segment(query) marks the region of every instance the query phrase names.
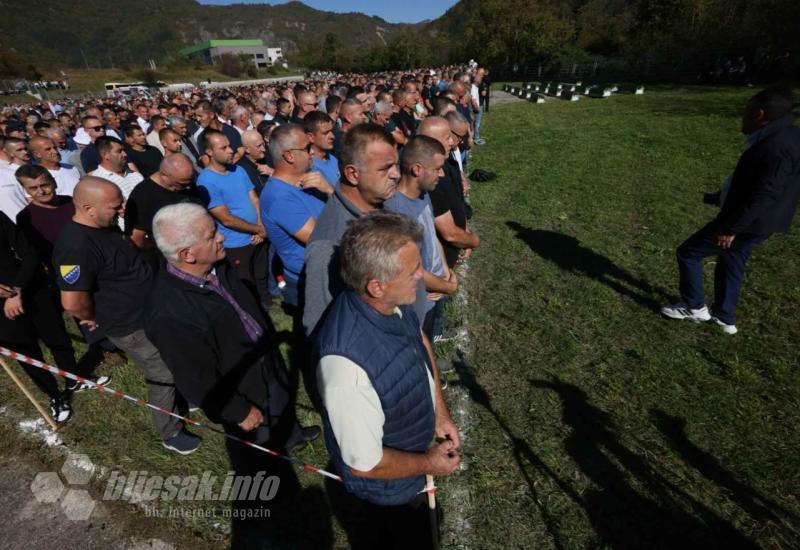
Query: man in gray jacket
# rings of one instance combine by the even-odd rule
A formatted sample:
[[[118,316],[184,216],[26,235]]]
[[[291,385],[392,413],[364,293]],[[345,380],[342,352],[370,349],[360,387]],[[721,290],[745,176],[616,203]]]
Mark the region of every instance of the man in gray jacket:
[[[331,302],[344,289],[339,273],[338,247],[349,222],[365,213],[381,208],[384,202],[394,194],[400,177],[398,166],[398,156],[392,137],[381,127],[374,124],[361,124],[352,128],[346,135],[340,159],[341,182],[326,204],[316,223],[305,250],[305,305],[303,315],[303,323],[306,335],[311,335]]]

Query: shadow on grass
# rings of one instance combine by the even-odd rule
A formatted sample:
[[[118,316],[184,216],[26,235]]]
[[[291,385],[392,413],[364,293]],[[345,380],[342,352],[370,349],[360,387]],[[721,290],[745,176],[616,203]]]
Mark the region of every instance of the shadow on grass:
[[[555,392],[561,400],[564,421],[572,429],[565,441],[565,449],[593,485],[581,494],[582,505],[595,531],[604,544],[617,548],[663,547],[750,548],[756,545],[712,510],[657,473],[657,467],[620,443],[610,415],[589,403],[587,394],[576,386],[556,380],[531,380],[530,385]]]
[[[654,424],[680,458],[707,479],[724,489],[728,497],[754,519],[760,522],[771,522],[778,526],[789,524],[791,532],[785,534],[794,541],[796,546],[798,533],[795,529],[800,524],[796,515],[764,496],[754,489],[737,480],[731,472],[724,468],[718,459],[689,440],[686,431],[686,421],[657,409],[652,409],[649,413]]]
[[[656,292],[666,299],[670,298],[666,291],[652,286],[644,280],[635,277],[625,270],[619,267],[607,258],[579,244],[577,238],[552,231],[527,228],[514,221],[507,221],[506,225],[516,232],[516,237],[527,244],[531,250],[543,258],[554,263],[562,270],[588,277],[607,286],[616,292],[633,300],[638,304],[653,311],[659,311],[662,304],[651,296]]]
[[[513,429],[495,409],[490,396],[477,381],[461,355],[456,365],[460,384],[468,391],[472,400],[486,409],[510,440],[517,468],[527,484],[531,498],[537,507],[556,548],[564,548],[559,532],[559,520],[539,497],[536,483],[528,469],[529,465],[551,480],[565,495],[584,510],[602,546],[617,548],[663,547],[744,548],[756,547],[752,542],[711,510],[655,472],[653,466],[619,442],[608,414],[590,404],[586,394],[576,386],[559,381],[531,380],[533,387],[555,391],[562,401],[564,421],[573,430],[565,442],[566,451],[594,486],[581,492],[539,458],[527,442],[515,434]],[[632,486],[633,481],[644,491],[653,496],[645,496]]]

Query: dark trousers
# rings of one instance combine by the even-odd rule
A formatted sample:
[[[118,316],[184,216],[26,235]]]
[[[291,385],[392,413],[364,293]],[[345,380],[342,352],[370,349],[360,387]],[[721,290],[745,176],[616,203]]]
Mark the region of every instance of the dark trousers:
[[[236,269],[240,279],[253,294],[260,304],[268,306],[271,302],[271,296],[267,290],[268,272],[268,245],[264,243],[258,245],[250,245],[234,248],[227,248],[226,253],[228,260]]]
[[[727,324],[736,324],[736,310],[745,270],[745,266],[755,246],[764,241],[769,235],[740,234],[736,236],[730,248],[725,250],[714,243],[715,228],[708,224],[686,240],[677,250],[680,279],[680,291],[683,302],[691,309],[701,308],[705,304],[703,281],[703,258],[716,255],[717,259],[714,277],[715,283],[714,302],[711,309],[720,320]]]
[[[427,494],[419,494],[408,504],[396,506],[381,506],[358,498],[347,491],[341,482],[326,479],[326,487],[333,510],[347,535],[350,546],[353,550],[391,549],[403,550],[410,549],[419,550],[432,548],[432,529],[429,509],[427,503]]]
[[[426,313],[422,329],[424,334],[429,338],[430,342],[434,342],[434,337],[442,333],[442,328],[441,323],[444,313],[444,305],[448,298],[443,296],[439,301],[435,302],[435,306]]]

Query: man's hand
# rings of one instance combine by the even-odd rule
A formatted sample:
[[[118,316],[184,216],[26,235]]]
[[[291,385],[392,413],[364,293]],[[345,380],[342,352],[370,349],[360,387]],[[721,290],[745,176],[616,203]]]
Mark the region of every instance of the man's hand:
[[[250,412],[249,412],[247,417],[241,422],[238,425],[242,430],[248,432],[252,430],[258,426],[262,423],[264,419],[262,414],[260,410],[254,406],[251,406]]]
[[[262,175],[269,176],[273,175],[274,169],[269,166],[265,164],[257,164],[257,168],[258,172]]]
[[[83,326],[87,327],[90,332],[96,330],[98,326],[95,320],[91,319],[86,319],[88,320],[82,320],[78,323]]]
[[[22,298],[20,294],[16,294],[6,299],[4,305],[4,313],[7,319],[13,320],[25,313],[22,303]]]
[[[457,450],[454,446],[452,441],[446,440],[428,449],[426,455],[428,466],[425,473],[436,476],[442,476],[451,474],[458,466],[460,462],[460,458]]]
[[[433,293],[427,293],[427,297],[426,295],[427,300],[436,302],[437,301],[441,300],[444,296],[444,294],[435,292],[431,292]]]
[[[328,195],[332,195],[334,191],[333,187],[324,177],[320,172],[309,172],[300,177],[299,186],[303,189],[314,188]]]
[[[459,253],[459,261],[465,261],[470,258],[473,249],[469,248],[465,249],[462,249]]]
[[[265,228],[263,225],[259,224],[259,231],[253,236],[256,236],[260,237],[262,242],[267,238],[267,233]]]
[[[715,241],[716,245],[726,250],[730,248],[736,236],[732,234],[727,235],[723,234],[715,234]]]
[[[251,235],[251,243],[254,245],[258,245],[264,242],[264,238],[263,238],[259,235]]]
[[[13,297],[16,293],[16,291],[11,287],[9,287],[5,285],[0,284],[0,299],[5,299]]]
[[[444,413],[437,413],[436,417],[435,428],[436,438],[452,442],[455,450],[460,449],[460,437],[458,433],[458,428],[448,414]]]

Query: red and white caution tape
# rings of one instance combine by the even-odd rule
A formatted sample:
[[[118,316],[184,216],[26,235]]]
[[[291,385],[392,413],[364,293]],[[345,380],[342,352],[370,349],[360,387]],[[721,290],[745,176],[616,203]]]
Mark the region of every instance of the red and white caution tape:
[[[259,450],[278,458],[288,461],[305,469],[335,480],[342,481],[341,477],[315,466],[303,462],[295,458],[283,455],[273,450],[224,432],[211,426],[177,414],[154,405],[144,400],[126,394],[118,390],[105,386],[101,386],[90,380],[65,371],[4,347],[0,346],[0,354],[68,379],[74,380],[86,384],[91,387],[147,407],[160,413],[180,419],[193,426],[202,428],[219,433],[230,439]]]

